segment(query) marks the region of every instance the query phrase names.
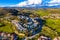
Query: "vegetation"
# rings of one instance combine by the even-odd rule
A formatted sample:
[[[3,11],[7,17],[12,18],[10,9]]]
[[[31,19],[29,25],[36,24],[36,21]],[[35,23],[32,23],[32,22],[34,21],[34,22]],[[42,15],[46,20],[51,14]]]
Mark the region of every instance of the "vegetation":
[[[42,17],[43,16],[45,16],[49,14],[49,12],[48,11],[44,9],[45,10],[40,9],[42,10],[36,10],[35,13]]]
[[[0,24],[0,32],[2,32],[13,33],[14,32],[12,28],[12,24],[5,20],[4,20],[0,22],[3,22],[1,23]]]
[[[12,23],[10,22],[11,20],[20,20],[20,19],[18,19],[18,17],[17,16],[20,15],[21,13],[25,13],[24,15],[26,14],[26,15],[29,15],[31,13],[31,15],[30,16],[33,17],[33,15],[36,15],[34,16],[35,17],[35,16],[38,16],[42,18],[43,16],[49,16],[49,14],[54,14],[57,13],[57,14],[60,14],[60,11],[59,11],[60,9],[35,9],[35,10],[29,10],[29,9],[25,9],[23,10],[23,9],[19,9],[17,8],[18,10],[15,9],[10,9],[10,8],[2,8],[0,9],[0,32],[2,31],[2,32],[9,32],[9,33],[13,33],[14,31],[13,29],[15,26],[12,25]],[[56,18],[56,19],[53,18],[52,20],[51,18],[43,19],[42,20],[45,20],[43,22],[44,24],[40,33],[39,33],[39,37],[40,35],[44,35],[47,36],[53,39],[54,37],[56,37],[56,36],[60,36],[60,18]],[[36,38],[34,38],[34,40],[38,38],[38,36],[36,36]],[[19,11],[18,11],[19,10]],[[27,13],[27,14],[26,13]],[[26,21],[25,22],[26,22]]]

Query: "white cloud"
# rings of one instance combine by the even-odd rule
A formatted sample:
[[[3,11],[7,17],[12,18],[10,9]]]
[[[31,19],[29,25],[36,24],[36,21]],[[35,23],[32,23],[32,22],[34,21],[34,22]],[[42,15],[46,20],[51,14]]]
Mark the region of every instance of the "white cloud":
[[[42,0],[26,0],[26,1],[21,2],[15,5],[10,5],[10,7],[35,7],[35,6],[57,6],[60,5],[60,0],[52,0],[48,2],[47,3],[46,5],[40,4],[43,3],[43,1]],[[46,2],[45,0],[44,2]],[[48,0],[47,0],[48,1]]]
[[[28,1],[21,2],[16,5],[21,7],[23,6],[26,6],[34,4],[34,5],[39,4],[43,3],[42,2],[42,0],[26,0]]]
[[[48,3],[60,3],[60,0],[52,0]]]
[[[20,6],[26,6],[27,5],[27,1],[22,2],[15,5],[22,7]]]
[[[60,0],[50,0],[52,1],[48,2],[48,6],[55,6],[60,5]]]
[[[60,4],[58,4],[48,4],[48,6],[56,6]]]

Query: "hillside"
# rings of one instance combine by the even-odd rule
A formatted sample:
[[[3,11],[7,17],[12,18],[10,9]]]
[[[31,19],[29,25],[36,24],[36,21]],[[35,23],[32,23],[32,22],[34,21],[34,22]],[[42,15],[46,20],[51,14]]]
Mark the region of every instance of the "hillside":
[[[50,37],[52,39],[58,36],[60,36],[60,10],[59,12],[60,9],[50,9],[52,8],[46,9],[29,9],[31,10],[27,9],[23,9],[19,8],[21,9],[17,8],[13,8],[15,9],[9,8],[0,8],[0,32],[3,31],[1,32],[6,32],[13,33],[14,31],[12,27],[15,27],[15,25],[12,25],[11,21],[14,20],[18,20],[19,21],[21,20],[17,17],[21,14],[23,14],[24,16],[24,14],[28,16],[30,12],[30,17],[35,18],[33,17],[38,17],[42,19],[43,25],[41,32],[39,32],[39,36],[38,34],[34,39],[34,40],[38,38],[40,35],[44,35]],[[8,30],[7,31],[7,29],[8,29]]]

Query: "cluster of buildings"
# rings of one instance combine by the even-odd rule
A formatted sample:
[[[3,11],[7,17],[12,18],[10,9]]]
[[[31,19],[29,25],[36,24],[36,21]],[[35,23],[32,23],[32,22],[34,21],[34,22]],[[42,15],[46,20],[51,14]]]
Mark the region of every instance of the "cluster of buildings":
[[[9,34],[11,33],[8,33],[0,32],[0,40],[17,40],[18,37],[17,36],[15,33]]]
[[[23,21],[27,20],[27,23],[26,23],[22,25],[27,26],[27,28],[31,29],[30,28],[38,27],[36,26],[40,23],[36,21],[35,18],[32,18],[24,16],[18,16],[19,18],[25,20]]]
[[[41,22],[40,24],[41,19],[37,17],[33,18],[32,18],[25,16],[22,15],[18,16],[18,18],[24,20],[25,21],[26,19],[27,23],[22,24],[24,23],[21,22],[14,20],[12,22],[15,26],[16,24],[17,29],[21,31],[19,32],[23,31],[21,32],[25,32],[25,31],[29,33],[29,34],[32,33],[32,35],[36,33],[35,29],[36,31],[40,26]]]

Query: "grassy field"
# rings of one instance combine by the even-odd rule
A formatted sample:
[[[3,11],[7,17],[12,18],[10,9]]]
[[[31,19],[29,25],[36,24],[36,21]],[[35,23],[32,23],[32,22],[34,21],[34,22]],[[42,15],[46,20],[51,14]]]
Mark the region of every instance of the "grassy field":
[[[36,10],[35,13],[36,13],[42,17],[42,16],[46,16],[50,14],[49,13],[47,10]]]
[[[46,21],[46,25],[52,29],[53,30],[57,32],[57,34],[58,32],[60,36],[60,19],[55,19],[57,20],[51,19],[47,19]]]
[[[13,33],[14,32],[12,28],[12,24],[6,20],[4,20],[0,22],[1,26],[0,26],[0,32],[7,32],[7,33]],[[4,24],[4,25],[3,24]],[[2,25],[3,25],[3,26]]]
[[[47,36],[53,39],[55,37],[60,36],[60,19],[56,19],[56,20],[48,18],[47,20],[46,18],[46,22],[42,28],[42,31],[40,33],[45,35],[46,36]]]

